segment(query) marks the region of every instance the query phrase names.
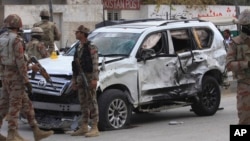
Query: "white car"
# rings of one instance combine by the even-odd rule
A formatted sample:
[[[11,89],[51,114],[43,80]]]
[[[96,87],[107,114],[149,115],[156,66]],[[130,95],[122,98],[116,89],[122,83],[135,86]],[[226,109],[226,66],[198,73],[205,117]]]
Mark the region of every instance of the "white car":
[[[163,20],[159,21],[151,21],[123,24],[99,28],[95,30],[90,34],[89,39],[98,47],[99,53],[99,66],[100,70],[97,91],[97,96],[99,108],[99,129],[104,130],[125,128],[130,122],[132,113],[147,112],[156,112],[176,107],[191,106],[193,112],[199,116],[209,116],[215,114],[220,104],[221,96],[220,86],[223,86],[226,73],[225,69],[226,55],[226,50],[222,35],[212,23],[198,20],[186,20],[168,21]],[[57,128],[61,128],[65,129],[77,127],[78,120],[81,115],[77,93],[71,89],[71,82],[72,72],[71,63],[77,42],[66,53],[53,60],[49,58],[38,60],[50,75],[53,82],[53,86],[49,83],[39,74],[34,79],[30,79],[33,86],[33,95],[30,97],[33,102],[36,114],[36,119],[41,127],[50,129]]]

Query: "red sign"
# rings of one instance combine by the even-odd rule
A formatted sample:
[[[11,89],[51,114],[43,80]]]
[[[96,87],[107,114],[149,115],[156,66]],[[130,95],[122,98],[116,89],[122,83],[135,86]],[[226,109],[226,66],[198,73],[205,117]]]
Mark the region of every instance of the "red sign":
[[[104,9],[111,10],[139,10],[140,8],[140,0],[103,0]]]

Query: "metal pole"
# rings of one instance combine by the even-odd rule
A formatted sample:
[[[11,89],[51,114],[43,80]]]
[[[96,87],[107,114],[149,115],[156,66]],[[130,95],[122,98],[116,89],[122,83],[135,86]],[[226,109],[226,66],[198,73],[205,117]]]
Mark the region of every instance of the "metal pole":
[[[170,8],[169,17],[169,19],[172,20],[171,14],[172,4],[170,2],[170,6],[169,4]]]
[[[103,0],[102,0],[102,4],[103,8],[102,6],[103,10],[103,26],[106,26],[105,19],[105,13],[104,4]]]
[[[236,16],[237,20],[240,14],[240,6],[239,8],[237,0],[234,0],[235,6]],[[241,25],[237,24],[237,29],[239,35],[240,30],[240,26]]]
[[[50,20],[53,21],[53,6],[52,8],[53,5],[52,0],[50,0],[49,3],[50,16]]]

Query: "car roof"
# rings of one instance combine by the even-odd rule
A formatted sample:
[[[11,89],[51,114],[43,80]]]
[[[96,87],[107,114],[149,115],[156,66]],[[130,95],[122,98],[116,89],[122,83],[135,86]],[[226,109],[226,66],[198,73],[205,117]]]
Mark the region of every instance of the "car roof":
[[[109,31],[118,32],[136,33],[141,33],[148,29],[163,26],[161,27],[165,26],[174,27],[174,26],[179,27],[188,27],[202,25],[209,25],[205,23],[207,23],[211,24],[211,22],[210,21],[206,21],[197,19],[187,19],[183,20],[167,20],[153,21],[139,22],[120,24],[114,25],[98,28],[92,32],[111,32]],[[203,24],[200,23],[202,22]]]

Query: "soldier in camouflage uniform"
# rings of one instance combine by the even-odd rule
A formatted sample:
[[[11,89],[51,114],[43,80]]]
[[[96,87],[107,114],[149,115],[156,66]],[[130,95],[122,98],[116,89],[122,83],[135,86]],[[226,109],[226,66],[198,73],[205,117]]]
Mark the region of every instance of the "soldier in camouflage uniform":
[[[25,91],[25,87],[26,88],[31,91],[32,89],[31,83],[29,81],[27,73],[27,62],[24,56],[24,47],[21,38],[18,34],[18,32],[22,26],[22,21],[20,17],[15,14],[8,15],[4,21],[8,30],[0,36],[0,69],[2,81],[3,85],[0,100],[0,128],[3,123],[3,119],[8,115],[7,122],[8,120],[8,133],[7,138],[0,134],[0,140],[13,141],[25,141],[25,139],[19,135],[18,130],[17,132],[18,126],[18,119],[21,108],[25,114],[32,129],[34,134],[35,141],[38,141],[49,136],[53,134],[53,131],[43,131],[39,129],[37,123],[35,119],[34,110],[31,102],[28,96]]]
[[[30,41],[27,43],[26,48],[25,50],[29,58],[32,56],[34,56],[38,59],[40,59],[44,58],[49,57],[45,46],[43,42],[41,42],[41,38],[43,34],[43,32],[42,28],[38,27],[33,27],[31,31],[31,37],[32,35],[31,41]]]
[[[61,34],[60,34],[58,29],[55,23],[50,21],[49,20],[50,16],[49,11],[44,9],[40,13],[41,21],[37,23],[34,24],[33,27],[41,27],[43,29],[44,35],[43,35],[41,40],[45,45],[47,49],[48,47],[48,53],[50,56],[52,52],[55,51],[54,41],[59,41],[61,37]]]
[[[232,43],[229,44],[229,46],[227,56],[227,66],[228,71],[232,71],[234,76],[237,78],[237,84],[238,82],[237,91],[237,107],[239,122],[238,124],[245,124],[249,125],[250,123],[250,53],[250,10],[246,9],[248,10],[245,10],[240,14],[238,20],[234,22],[238,24],[241,26],[241,33],[236,37],[232,38]]]
[[[76,37],[80,42],[76,49],[74,56],[74,60],[72,63],[73,72],[72,83],[72,87],[73,89],[78,91],[78,95],[81,107],[82,115],[82,124],[81,124],[79,129],[70,135],[75,136],[85,135],[85,137],[92,137],[97,136],[99,135],[98,124],[99,118],[97,101],[96,96],[96,90],[97,82],[99,78],[98,61],[98,52],[97,47],[87,40],[89,29],[85,27],[81,24],[75,32]],[[92,123],[90,132],[89,130],[88,132],[88,119],[91,119]],[[88,86],[84,85],[84,77],[82,77],[82,74],[84,74],[87,82]]]

